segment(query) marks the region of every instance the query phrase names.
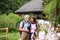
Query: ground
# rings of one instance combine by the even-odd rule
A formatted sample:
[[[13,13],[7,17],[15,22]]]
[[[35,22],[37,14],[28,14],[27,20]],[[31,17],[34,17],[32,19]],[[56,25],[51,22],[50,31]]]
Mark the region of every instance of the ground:
[[[8,40],[18,40],[19,38],[18,32],[12,32],[8,33]],[[3,34],[1,31],[0,36],[4,35],[4,31]],[[1,38],[0,40],[5,40],[5,38]]]

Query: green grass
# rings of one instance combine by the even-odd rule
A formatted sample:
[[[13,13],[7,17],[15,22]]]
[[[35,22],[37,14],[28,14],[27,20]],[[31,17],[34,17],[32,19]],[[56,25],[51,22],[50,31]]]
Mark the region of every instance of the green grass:
[[[10,32],[12,33],[8,33],[8,40],[18,40],[19,39],[19,35],[18,32]],[[4,32],[0,32],[0,36],[4,35]],[[7,40],[4,38],[0,38],[0,40]]]

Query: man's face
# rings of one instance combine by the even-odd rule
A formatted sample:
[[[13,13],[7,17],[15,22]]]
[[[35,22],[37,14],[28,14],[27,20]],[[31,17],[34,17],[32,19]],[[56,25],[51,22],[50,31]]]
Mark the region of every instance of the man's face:
[[[25,17],[25,21],[29,21],[29,17]]]

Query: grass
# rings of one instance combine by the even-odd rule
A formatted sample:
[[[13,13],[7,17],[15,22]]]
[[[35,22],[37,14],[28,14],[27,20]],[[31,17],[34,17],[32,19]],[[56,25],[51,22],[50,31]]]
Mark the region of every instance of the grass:
[[[8,40],[18,40],[19,39],[19,35],[18,32],[11,32],[9,33],[8,34]],[[0,36],[5,35],[5,33],[4,32],[0,32]],[[7,40],[4,38],[0,38],[0,40]]]

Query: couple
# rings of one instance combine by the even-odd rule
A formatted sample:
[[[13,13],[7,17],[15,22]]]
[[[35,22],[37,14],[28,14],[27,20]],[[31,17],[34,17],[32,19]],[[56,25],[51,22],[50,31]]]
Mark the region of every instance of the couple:
[[[20,24],[19,30],[22,32],[22,36],[21,40],[35,40],[34,37],[34,35],[37,29],[37,26],[35,17],[31,17],[31,18],[28,16],[30,15],[26,15],[25,14],[24,19]],[[30,19],[29,21],[29,17]]]

